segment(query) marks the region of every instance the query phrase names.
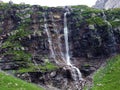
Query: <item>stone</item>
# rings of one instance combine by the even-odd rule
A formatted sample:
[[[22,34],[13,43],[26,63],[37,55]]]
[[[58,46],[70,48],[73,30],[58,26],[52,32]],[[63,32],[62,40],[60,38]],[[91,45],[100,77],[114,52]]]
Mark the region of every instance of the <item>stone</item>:
[[[89,27],[88,25],[89,29],[94,30],[95,29],[94,25],[89,25]]]
[[[105,9],[118,8],[120,7],[120,0],[97,0],[95,5],[92,7],[99,9]]]
[[[51,72],[50,75],[51,77],[55,77],[56,76],[56,72],[54,71],[55,72]]]

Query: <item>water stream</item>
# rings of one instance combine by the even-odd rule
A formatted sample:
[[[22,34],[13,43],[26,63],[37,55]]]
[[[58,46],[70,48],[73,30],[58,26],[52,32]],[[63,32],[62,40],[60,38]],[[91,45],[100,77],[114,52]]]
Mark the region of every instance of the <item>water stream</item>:
[[[61,61],[62,61],[67,68],[65,68],[69,70],[74,81],[74,85],[77,90],[81,90],[80,87],[81,87],[80,85],[80,81],[83,81],[82,75],[79,69],[72,64],[70,60],[69,48],[68,33],[67,18],[67,14],[69,13],[68,11],[64,13],[64,32],[65,48],[65,52],[63,53],[62,43],[60,41],[59,35],[60,35],[55,24],[54,20],[53,15],[50,16],[52,16],[51,18],[54,32],[56,33],[52,34],[50,31],[49,29],[48,31],[48,27],[46,15],[44,13],[44,25],[45,31],[47,35],[49,44],[50,52],[51,50],[51,55],[54,60],[56,63],[56,64],[60,65]],[[52,37],[55,36],[57,37]]]
[[[46,16],[44,12],[44,25],[45,31],[48,37],[48,41],[50,50],[51,51],[51,55],[55,62],[58,64],[57,60],[56,59],[56,58],[53,47],[52,43],[52,39],[50,33],[48,29],[48,26]]]
[[[77,81],[82,80],[83,80],[82,77],[82,75],[80,71],[77,67],[73,66],[70,60],[69,48],[68,37],[68,33],[67,20],[67,14],[70,12],[65,12],[64,15],[64,35],[65,43],[65,47],[66,51],[65,56],[67,63],[67,65],[71,67],[73,79],[76,81],[79,80]]]

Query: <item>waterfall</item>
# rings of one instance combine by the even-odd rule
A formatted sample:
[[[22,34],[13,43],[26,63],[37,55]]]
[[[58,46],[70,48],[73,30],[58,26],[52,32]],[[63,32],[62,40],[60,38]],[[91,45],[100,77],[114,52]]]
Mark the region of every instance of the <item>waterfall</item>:
[[[44,12],[44,25],[45,31],[48,37],[49,48],[50,48],[52,58],[57,62],[55,63],[59,63],[56,61],[56,57],[53,49],[52,43],[52,39],[49,31],[48,30],[48,26],[46,16]]]
[[[66,19],[67,12],[65,12],[64,15],[64,36],[65,42],[66,48],[65,46],[66,52],[65,57],[67,61],[67,65],[68,65],[72,66],[70,61],[69,50],[68,38],[68,34],[67,21],[67,17]]]
[[[67,65],[71,67],[73,79],[76,81],[79,80],[83,80],[82,77],[81,73],[78,68],[72,65],[70,60],[69,49],[68,36],[68,32],[67,21],[67,17],[66,17],[68,13],[69,12],[65,12],[64,15],[64,35],[65,43],[65,47],[66,51],[65,56],[67,63]]]
[[[53,13],[51,11],[51,16],[53,28],[55,33],[56,33],[57,37],[56,39],[58,39],[56,41],[58,45],[60,55],[63,61],[66,63],[65,58],[64,60],[64,55],[61,47],[62,47],[60,40],[58,29],[56,29],[55,21],[53,17]]]
[[[70,12],[65,12],[64,15],[64,32],[65,48],[65,55],[63,52],[61,40],[59,36],[60,34],[59,35],[59,30],[57,29],[55,21],[52,14],[51,15],[51,19],[52,23],[51,24],[53,25],[53,29],[51,29],[55,32],[54,33],[50,32],[49,24],[47,24],[47,19],[45,13],[44,16],[44,25],[45,31],[47,35],[49,44],[50,52],[51,50],[51,55],[54,60],[56,63],[56,64],[61,65],[63,65],[60,63],[64,63],[63,68],[64,70],[64,67],[69,70],[74,81],[73,82],[74,86],[75,85],[74,89],[75,88],[79,90],[82,90],[79,88],[83,87],[79,84],[81,84],[81,81],[83,81],[81,73],[77,67],[73,66],[70,60],[69,48],[68,35],[67,19],[67,14]]]

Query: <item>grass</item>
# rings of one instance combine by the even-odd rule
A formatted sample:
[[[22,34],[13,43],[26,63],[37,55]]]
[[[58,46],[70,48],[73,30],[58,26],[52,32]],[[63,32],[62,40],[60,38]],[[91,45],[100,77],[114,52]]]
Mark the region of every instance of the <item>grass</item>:
[[[93,85],[92,90],[120,90],[120,55],[113,57],[112,59],[108,61],[106,66],[101,68],[101,69],[98,70],[94,76],[94,87]]]
[[[0,90],[44,90],[44,89],[34,84],[28,83],[20,79],[18,79],[12,76],[1,71],[0,72]]]
[[[21,68],[16,72],[21,73],[30,72],[34,72],[39,71],[38,68],[39,68],[41,72],[46,72],[53,71],[58,69],[58,67],[52,63],[48,62],[45,62],[45,65],[40,65],[36,66],[33,64],[28,65],[31,67],[25,68]]]

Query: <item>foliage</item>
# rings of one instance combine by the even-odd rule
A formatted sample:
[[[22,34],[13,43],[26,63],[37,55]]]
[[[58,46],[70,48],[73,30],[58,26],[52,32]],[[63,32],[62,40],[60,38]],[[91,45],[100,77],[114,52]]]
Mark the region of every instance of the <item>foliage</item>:
[[[20,51],[16,50],[11,50],[6,53],[4,54],[9,55],[13,55],[13,58],[11,59],[16,60],[23,60],[29,62],[30,62],[31,58],[31,54],[21,50]]]
[[[113,27],[117,27],[120,26],[120,21],[112,21],[110,22]]]
[[[1,48],[3,49],[8,48],[15,49],[13,48],[18,48],[23,47],[19,44],[21,43],[17,41],[16,42],[14,41],[12,42],[8,40],[3,43]],[[14,43],[13,44],[13,42],[14,42]]]
[[[8,9],[9,5],[8,7],[8,3],[0,3],[0,10],[7,9]]]
[[[19,39],[19,38],[23,38],[29,35],[31,33],[28,31],[26,31],[22,29],[18,30],[16,30],[10,33],[10,36],[8,36],[7,40],[5,40],[2,44],[1,48],[6,51],[2,54],[6,56],[9,55],[13,56],[12,57],[11,59],[16,60],[20,60],[30,62],[31,56],[32,58],[31,54],[25,51],[24,48],[21,43]]]
[[[88,7],[88,6],[83,5],[79,5],[77,6],[72,6],[73,10],[73,13],[80,13],[81,11],[81,14],[83,17],[90,18],[91,14],[94,14],[92,13],[97,14],[101,13],[101,10],[96,9]]]
[[[16,30],[10,33],[13,35],[9,36],[8,41],[11,41],[16,40],[20,38],[23,38],[29,35],[30,33],[31,35],[31,32],[27,30],[22,29]]]
[[[108,61],[106,66],[101,68],[101,69],[98,70],[94,76],[94,87],[93,85],[92,90],[120,90],[120,86],[118,85],[120,85],[120,81],[119,77],[120,73],[120,65],[119,67],[120,63],[120,55],[113,57],[112,59]]]
[[[51,63],[47,61],[48,62],[44,63],[46,64],[38,67],[42,70],[41,71],[45,72],[46,71],[52,71],[57,69],[58,67],[52,63]]]
[[[102,18],[98,17],[92,17],[92,18],[85,20],[90,24],[95,24],[99,26],[104,26],[105,24],[104,20]]]
[[[44,89],[40,87],[30,83],[28,83],[22,80],[16,78],[10,75],[0,71],[0,90],[44,90]]]
[[[16,72],[20,73],[31,72],[35,72],[40,70],[42,72],[47,72],[52,71],[58,69],[58,67],[52,63],[48,62],[44,62],[46,63],[43,65],[37,64],[39,65],[35,65],[31,63],[28,64],[30,65],[26,68],[21,68]]]
[[[107,17],[108,22],[109,21],[113,21],[117,19],[120,19],[120,8],[116,8],[114,9],[106,10],[105,13]]]

